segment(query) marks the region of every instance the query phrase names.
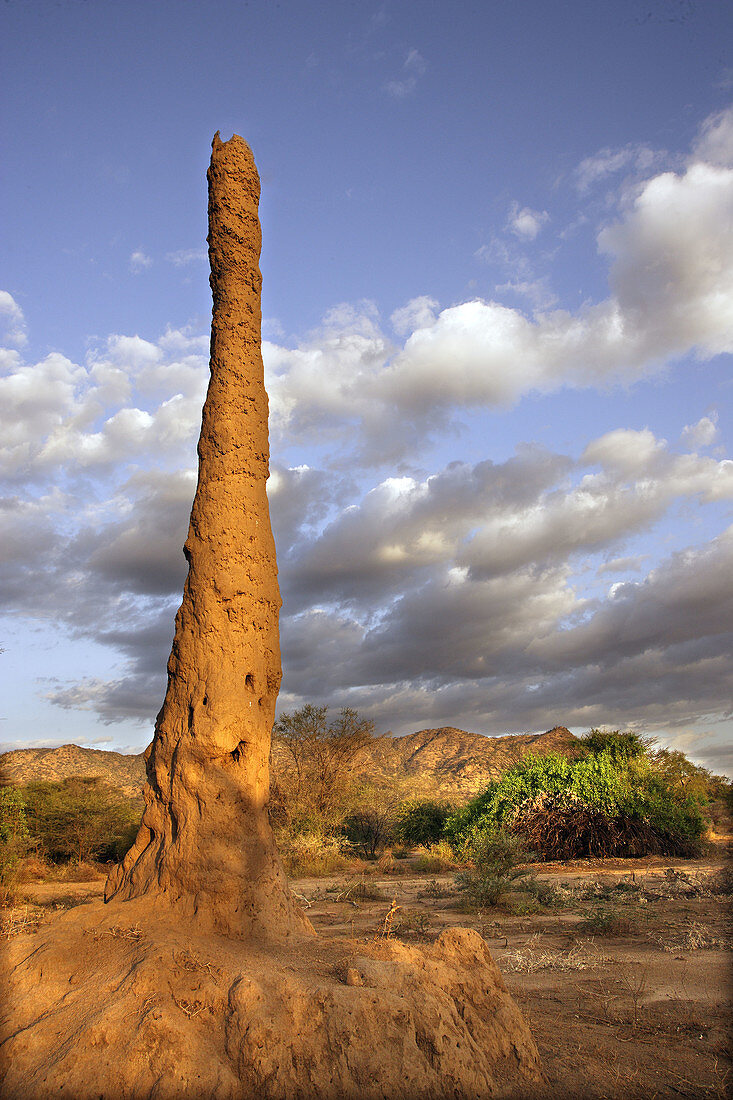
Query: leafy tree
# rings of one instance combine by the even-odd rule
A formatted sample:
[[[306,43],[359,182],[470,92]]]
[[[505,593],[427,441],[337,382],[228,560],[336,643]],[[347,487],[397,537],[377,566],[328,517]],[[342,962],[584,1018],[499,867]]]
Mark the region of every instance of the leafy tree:
[[[393,832],[394,839],[409,847],[432,844],[442,837],[445,824],[453,811],[452,804],[429,799],[414,798],[402,803],[398,806]]]
[[[19,862],[27,852],[30,837],[27,825],[25,801],[17,788],[7,786],[0,789],[0,902],[7,902],[13,896]]]
[[[681,751],[659,748],[649,755],[652,769],[662,778],[678,800],[692,796],[702,804],[718,799],[723,800],[729,799],[732,783],[724,776],[715,774],[703,767],[692,762]]]
[[[393,808],[389,803],[377,801],[363,805],[352,811],[346,818],[343,826],[346,837],[354,845],[369,859],[374,859],[385,847],[391,838],[394,813]]]
[[[26,817],[26,805],[20,792],[16,787],[7,786],[0,788],[0,843],[9,847],[17,848],[28,842],[29,836]]]
[[[328,722],[328,707],[307,704],[295,712],[282,715],[275,724],[273,734],[276,749],[280,746],[276,778],[271,794],[272,815],[277,823],[304,832],[337,827],[356,802],[356,774],[358,764],[373,739],[375,725],[350,708],[342,708],[338,717]]]
[[[74,859],[79,863],[92,859],[120,859],[133,841],[140,817],[140,805],[117,789],[96,778],[76,777],[58,781],[35,782],[21,789],[26,804],[29,830],[41,854],[53,862]]]

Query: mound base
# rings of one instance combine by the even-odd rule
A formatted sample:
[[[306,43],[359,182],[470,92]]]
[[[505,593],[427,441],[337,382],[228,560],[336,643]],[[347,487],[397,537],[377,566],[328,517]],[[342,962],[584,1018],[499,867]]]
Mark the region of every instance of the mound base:
[[[534,1042],[482,938],[470,929],[444,932],[434,944],[419,950],[391,940],[362,943],[312,938],[288,945],[255,944],[156,923],[133,902],[111,908],[95,904],[64,914],[36,935],[21,935],[5,944],[3,986],[9,992],[0,1035],[3,1072],[2,1096],[18,1100],[141,1100],[197,1100],[201,1097],[231,1100],[435,1100],[532,1095],[543,1078]]]

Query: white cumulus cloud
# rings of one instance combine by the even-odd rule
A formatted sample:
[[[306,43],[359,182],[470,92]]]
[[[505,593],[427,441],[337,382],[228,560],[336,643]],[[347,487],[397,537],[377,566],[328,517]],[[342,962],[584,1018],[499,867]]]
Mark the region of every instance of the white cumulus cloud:
[[[134,274],[139,274],[144,270],[152,266],[153,260],[140,249],[131,252],[129,263],[130,271]]]
[[[396,99],[403,99],[414,93],[419,79],[423,76],[427,68],[427,63],[417,48],[412,47],[408,51],[402,66],[402,76],[396,79],[387,80],[384,87],[388,94]]]
[[[25,318],[21,308],[9,292],[0,289],[0,325],[2,325],[1,339],[16,347],[21,347],[27,342],[27,335]]]
[[[705,416],[693,424],[685,426],[681,434],[682,443],[697,449],[701,449],[712,445],[719,438],[719,430],[717,425],[718,419],[717,413],[713,413],[709,416]]]
[[[522,239],[530,241],[535,239],[544,225],[551,219],[547,211],[537,211],[527,207],[520,208],[518,203],[514,202],[510,209],[508,225],[512,232]]]

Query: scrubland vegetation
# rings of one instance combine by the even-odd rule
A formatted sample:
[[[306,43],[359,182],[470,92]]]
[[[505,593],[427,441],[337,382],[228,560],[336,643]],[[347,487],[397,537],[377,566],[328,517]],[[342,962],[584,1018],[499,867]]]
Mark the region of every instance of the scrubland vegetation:
[[[0,787],[0,902],[4,903],[12,896],[20,878],[64,876],[77,881],[81,878],[98,876],[101,870],[94,864],[120,860],[134,840],[141,813],[140,803],[97,779],[71,778],[56,782],[47,781],[31,783],[21,787]]]
[[[387,859],[392,874],[410,852],[410,870],[425,873],[459,870],[458,885],[478,904],[492,904],[527,875],[527,864],[574,859],[661,855],[693,857],[702,853],[710,826],[731,808],[731,782],[691,763],[682,753],[657,748],[633,733],[593,730],[576,742],[570,754],[551,753],[523,758],[475,797],[451,804],[363,772],[359,765],[373,729],[349,709],[329,724],[326,708],[308,707],[280,719],[273,734],[286,750],[279,756],[272,815],[286,867],[291,874],[318,876],[361,866]]]
[[[418,784],[387,778],[363,765],[374,734],[373,724],[346,707],[331,720],[326,707],[308,705],[279,719],[273,731],[274,761],[270,814],[286,870],[291,877],[314,877],[374,869],[393,874],[403,869],[427,875],[454,871],[467,906],[490,907],[514,891],[543,903],[527,869],[533,863],[591,857],[694,856],[702,852],[708,828],[731,807],[731,782],[691,763],[682,753],[657,748],[632,733],[593,731],[577,741],[568,755],[526,756],[474,797],[452,803],[425,795]],[[120,859],[134,839],[141,803],[98,779],[77,778],[0,788],[0,891],[8,898],[19,878],[95,874],[93,866]]]

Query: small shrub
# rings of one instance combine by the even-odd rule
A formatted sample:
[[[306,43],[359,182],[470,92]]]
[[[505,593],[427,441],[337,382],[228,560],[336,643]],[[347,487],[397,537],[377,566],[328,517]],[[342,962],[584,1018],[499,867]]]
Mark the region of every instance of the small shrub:
[[[519,891],[501,894],[497,902],[498,907],[509,914],[517,916],[533,916],[543,911],[543,907],[533,898],[525,894],[524,891]]]
[[[411,937],[424,938],[430,933],[430,915],[423,910],[412,908],[400,908],[395,917],[392,926],[392,933],[400,937]]]
[[[621,914],[616,910],[601,906],[597,906],[580,922],[580,928],[589,934],[602,935],[621,935],[630,932],[633,926],[632,921],[625,915]]]
[[[522,882],[522,891],[530,895],[537,903],[541,908],[550,908],[557,907],[563,904],[564,900],[561,893],[556,886],[549,882],[531,877]]]
[[[418,892],[418,898],[427,897],[433,899],[439,899],[453,895],[455,891],[446,885],[439,883],[436,879],[432,879],[426,885],[424,889]]]
[[[61,864],[52,870],[51,876],[55,881],[69,883],[84,883],[98,881],[106,877],[108,872],[106,867],[84,861],[80,863],[70,863]]]
[[[334,901],[348,901],[353,903],[374,900],[382,900],[385,896],[384,892],[372,882],[367,881],[364,877],[362,877],[337,884],[327,889],[327,893],[334,894]]]
[[[511,889],[518,880],[527,875],[527,870],[519,866],[526,854],[520,841],[510,834],[489,831],[476,834],[466,852],[470,863],[456,878],[456,884],[463,895],[466,906],[472,909],[480,909],[495,906],[506,892]]]
[[[380,855],[377,861],[377,866],[379,873],[388,875],[393,872],[395,868],[395,861],[392,852],[387,849]]]
[[[44,860],[34,854],[30,854],[21,861],[18,871],[18,880],[21,882],[38,882],[43,881],[49,878],[52,872],[52,867]]]

